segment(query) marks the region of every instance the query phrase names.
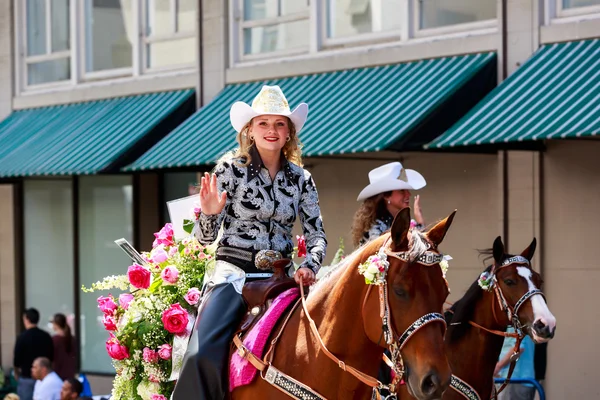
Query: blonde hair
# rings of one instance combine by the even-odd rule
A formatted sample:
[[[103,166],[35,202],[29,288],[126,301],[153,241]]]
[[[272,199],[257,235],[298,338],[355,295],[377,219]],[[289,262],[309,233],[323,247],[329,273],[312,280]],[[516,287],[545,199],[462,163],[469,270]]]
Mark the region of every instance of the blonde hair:
[[[239,165],[246,166],[250,165],[250,157],[249,153],[250,149],[254,144],[254,140],[251,138],[251,134],[252,119],[237,133],[236,139],[239,147],[232,151],[225,154],[219,161],[226,160],[230,161],[233,157],[244,161],[236,161]],[[286,117],[288,122],[289,136],[290,140],[286,142],[282,150],[285,157],[288,161],[301,167],[303,167],[302,156],[302,144],[297,136],[295,126],[291,120]]]
[[[9,393],[2,399],[5,400],[19,400],[20,398],[17,394],[13,393]]]
[[[365,233],[369,231],[376,219],[384,217],[388,213],[385,203],[385,197],[391,195],[389,191],[365,199],[356,212],[354,216],[351,231],[354,246],[358,246],[363,238]]]

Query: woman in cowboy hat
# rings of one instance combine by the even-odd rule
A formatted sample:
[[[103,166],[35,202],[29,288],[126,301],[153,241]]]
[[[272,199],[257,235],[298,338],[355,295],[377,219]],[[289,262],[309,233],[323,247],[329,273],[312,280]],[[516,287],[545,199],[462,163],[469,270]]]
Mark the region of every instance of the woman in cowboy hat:
[[[421,174],[414,170],[404,168],[400,162],[392,162],[369,171],[369,184],[359,194],[357,201],[363,201],[354,217],[352,228],[352,234],[354,245],[361,245],[376,238],[389,229],[397,212],[410,205],[411,190],[417,190],[422,188],[426,185],[426,181]],[[413,225],[420,229],[424,226],[425,222],[420,207],[420,199],[417,194],[414,203],[414,216]]]
[[[315,184],[309,172],[302,168],[300,144],[298,136],[307,118],[308,105],[302,102],[292,112],[283,93],[278,86],[263,86],[251,105],[241,102],[234,103],[230,111],[230,120],[237,133],[238,148],[220,159],[212,174],[206,173],[201,180],[200,199],[201,214],[193,232],[202,244],[213,243],[222,224],[223,231],[218,243],[215,267],[205,278],[206,293],[203,298],[196,324],[173,395],[173,400],[194,399],[223,399],[227,393],[228,358],[231,340],[246,309],[241,293],[244,281],[269,277],[270,273],[255,266],[269,257],[290,258],[294,247],[292,240],[292,228],[296,218],[300,217],[306,241],[306,257],[294,276],[298,284],[301,279],[306,286],[312,284],[325,254],[326,242]]]

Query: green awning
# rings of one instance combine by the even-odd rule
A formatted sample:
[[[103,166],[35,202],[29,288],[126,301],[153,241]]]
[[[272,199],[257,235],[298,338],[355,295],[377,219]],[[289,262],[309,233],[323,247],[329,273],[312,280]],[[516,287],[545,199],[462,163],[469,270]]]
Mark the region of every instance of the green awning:
[[[0,177],[91,174],[99,172],[117,172],[122,166],[130,163],[168,133],[172,129],[192,114],[194,110],[193,90],[182,90],[125,97],[63,105],[15,111],[0,123]]]
[[[495,53],[484,53],[376,67],[355,69],[240,84],[228,84],[214,99],[125,170],[185,167],[212,164],[223,154],[236,146],[235,133],[229,121],[229,108],[236,101],[251,102],[264,84],[281,86],[292,108],[302,101],[309,104],[310,108],[308,120],[300,135],[304,156],[316,156],[378,151],[395,147],[399,140],[416,132],[428,121],[429,133],[439,126],[444,128],[436,134],[440,134],[448,127],[428,120],[443,103],[464,104],[452,100],[453,96],[483,71],[495,81]],[[480,100],[490,89],[486,83],[469,87],[469,95],[486,89],[476,100]],[[453,111],[453,124],[466,110],[458,115]],[[433,138],[429,137],[419,147]]]
[[[600,39],[544,45],[525,63],[514,73],[493,91],[447,132],[426,146],[432,148],[520,142],[592,136],[600,134]]]

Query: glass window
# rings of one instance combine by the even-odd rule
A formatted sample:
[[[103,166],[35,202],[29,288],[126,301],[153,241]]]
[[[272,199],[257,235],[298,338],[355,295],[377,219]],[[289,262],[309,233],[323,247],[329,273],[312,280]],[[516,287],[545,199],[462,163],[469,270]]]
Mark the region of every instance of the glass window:
[[[193,64],[196,60],[197,49],[195,32],[197,13],[196,0],[146,0],[146,68],[154,68],[178,65]]]
[[[344,37],[373,32],[396,31],[400,30],[404,22],[401,17],[402,13],[401,8],[402,0],[327,0],[327,35],[331,38]]]
[[[48,321],[56,313],[64,313],[70,322],[74,321],[74,256],[72,184],[70,180],[24,180],[24,223],[25,299],[25,307],[36,307],[41,313],[40,328],[49,330]],[[74,333],[74,322],[70,325]]]
[[[67,80],[71,78],[70,63],[70,15],[69,0],[26,0],[25,5],[26,22],[25,31],[26,55],[25,59],[26,77],[26,85],[33,85]]]
[[[496,0],[419,0],[419,29],[425,29],[443,27],[452,25],[482,21],[496,19],[497,9]]]
[[[115,245],[114,240],[124,238],[133,243],[132,199],[133,195],[131,176],[93,176],[79,178],[79,272],[81,283],[89,287],[92,283],[102,279],[106,276],[124,274],[131,261],[121,249]],[[102,316],[97,307],[96,299],[101,295],[106,296],[108,292],[83,293],[80,297],[81,347],[81,355],[82,369],[87,371],[115,373],[105,349],[105,342],[108,336],[101,322]],[[118,292],[111,290],[112,295],[118,296]]]
[[[85,4],[85,64],[86,72],[92,72],[131,67],[133,59],[132,44],[135,39],[136,31],[133,25],[132,1],[108,0],[87,0]]]
[[[562,0],[562,4],[564,9],[571,8],[593,6],[595,6],[600,5],[600,0]]]
[[[310,37],[307,33],[310,28],[308,17],[308,0],[244,0],[243,5],[244,22],[242,23],[243,41],[243,53],[247,55],[265,53],[284,50],[308,48]]]
[[[164,173],[164,185],[163,194],[165,202],[163,206],[163,210],[166,222],[170,222],[168,210],[166,202],[198,193],[197,185],[199,185],[198,180],[198,174],[191,172],[180,172],[176,173]]]

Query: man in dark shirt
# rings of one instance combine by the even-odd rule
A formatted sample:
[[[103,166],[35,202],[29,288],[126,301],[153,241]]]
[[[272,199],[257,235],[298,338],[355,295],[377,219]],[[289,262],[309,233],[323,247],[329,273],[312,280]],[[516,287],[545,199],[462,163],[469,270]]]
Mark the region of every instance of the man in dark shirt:
[[[23,312],[23,323],[26,330],[19,335],[15,345],[13,362],[15,374],[18,380],[17,393],[21,400],[32,400],[35,381],[31,375],[31,368],[34,360],[39,357],[45,357],[52,361],[54,351],[52,338],[48,333],[42,330],[37,327],[40,317],[39,312],[34,308],[29,308]]]

